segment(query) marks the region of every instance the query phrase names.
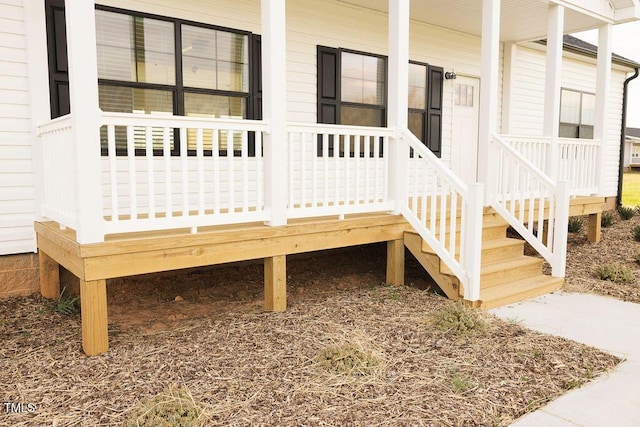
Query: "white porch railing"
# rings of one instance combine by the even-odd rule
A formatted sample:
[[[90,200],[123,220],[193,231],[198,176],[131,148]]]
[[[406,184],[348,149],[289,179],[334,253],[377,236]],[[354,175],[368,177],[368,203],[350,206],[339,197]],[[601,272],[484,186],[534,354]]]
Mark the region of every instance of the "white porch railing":
[[[598,166],[598,158],[600,154],[600,140],[560,138],[558,142],[560,151],[559,158],[559,167],[558,180],[570,181],[570,192],[572,196],[583,195],[592,195],[598,192],[597,172]]]
[[[482,185],[467,186],[410,132],[405,130],[402,135],[401,140],[411,154],[407,171],[408,198],[402,213],[413,227],[460,280],[464,288],[464,298],[472,302],[480,299],[480,280],[483,204]],[[460,219],[458,223],[458,211]]]
[[[76,160],[73,133],[73,124],[70,114],[53,120],[38,127],[38,133],[42,141],[43,153],[43,161],[44,189],[41,207],[41,215],[71,228],[76,228],[77,220],[77,199]]]
[[[287,214],[288,218],[349,214],[391,210],[392,206],[388,199],[389,147],[389,138],[395,134],[390,129],[353,126],[346,126],[319,124],[289,124],[288,129],[288,146],[289,150],[288,179],[289,184]]]
[[[558,138],[557,173],[558,180],[564,180],[569,181],[571,196],[584,196],[598,193],[597,173],[598,159],[600,152],[600,141],[591,139]],[[521,154],[541,171],[549,171],[549,166],[547,165],[548,153],[550,146],[549,138],[544,137],[528,136],[501,135],[500,138]]]
[[[262,135],[268,128],[264,122],[232,119],[204,119],[176,116],[103,113],[101,135],[107,147],[103,161],[103,182],[105,234],[175,228],[193,228],[213,225],[265,221],[270,217],[264,206],[264,190],[262,146]],[[249,156],[250,140],[255,144],[252,151],[257,155]],[[174,141],[179,143],[179,147],[174,147]]]
[[[556,277],[565,277],[567,230],[569,211],[569,185],[567,181],[554,182],[506,141],[497,135],[492,135],[492,145],[494,165],[492,169],[493,176],[489,180],[491,186],[488,191],[491,196],[490,205],[528,242],[549,262],[552,268],[552,275]],[[544,230],[545,212],[547,212],[548,228],[546,235]],[[537,223],[537,228],[533,227]]]

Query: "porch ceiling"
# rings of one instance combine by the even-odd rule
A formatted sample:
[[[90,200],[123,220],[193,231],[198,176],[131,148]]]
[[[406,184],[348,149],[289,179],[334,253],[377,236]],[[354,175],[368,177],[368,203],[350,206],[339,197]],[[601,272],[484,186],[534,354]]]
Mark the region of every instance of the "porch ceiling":
[[[411,19],[442,27],[448,28],[465,33],[481,36],[482,0],[412,0],[411,5]],[[501,23],[500,40],[505,41],[526,41],[543,39],[547,37],[547,16],[549,1],[543,0],[501,0]],[[604,17],[594,12],[580,12],[570,6],[565,10],[565,33],[572,33],[594,28],[603,23],[602,19],[607,19],[613,17],[613,12],[609,9],[609,17]],[[338,0],[347,3],[379,11],[388,12],[388,0]],[[630,2],[632,7],[636,4],[635,0],[619,0],[620,4],[624,1]],[[585,3],[578,0],[573,0],[562,3]],[[608,9],[610,3],[606,3]]]

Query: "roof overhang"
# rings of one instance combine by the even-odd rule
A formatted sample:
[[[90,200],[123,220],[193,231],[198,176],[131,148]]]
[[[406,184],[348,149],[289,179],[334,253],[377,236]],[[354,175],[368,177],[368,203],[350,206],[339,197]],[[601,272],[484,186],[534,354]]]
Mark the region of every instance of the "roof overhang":
[[[593,29],[605,23],[616,24],[640,19],[640,7],[637,0],[559,0],[555,1],[543,0],[501,0],[501,19],[500,40],[505,41],[529,41],[547,38],[548,11],[550,3],[565,5],[564,33],[568,34]],[[411,19],[437,26],[447,28],[464,33],[480,36],[482,31],[482,0],[412,0],[411,5]],[[388,11],[388,0],[338,0],[347,3],[384,12]]]

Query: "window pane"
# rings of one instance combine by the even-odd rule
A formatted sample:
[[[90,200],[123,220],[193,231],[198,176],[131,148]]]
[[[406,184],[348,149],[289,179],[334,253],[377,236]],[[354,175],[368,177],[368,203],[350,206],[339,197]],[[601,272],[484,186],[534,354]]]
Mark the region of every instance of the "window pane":
[[[234,118],[241,119],[246,116],[246,99],[241,97],[235,97],[189,93],[185,93],[185,115],[193,117],[214,118]],[[197,148],[197,136],[195,128],[188,131],[188,150],[194,150]],[[231,148],[235,151],[240,151],[242,147],[242,132],[234,132],[232,136],[233,144]],[[220,132],[218,136],[219,138],[219,150],[226,152],[229,139],[227,132]],[[212,131],[208,130],[203,132],[204,150],[212,150]]]
[[[420,140],[424,143],[424,113],[420,112],[409,112],[408,121],[408,126],[410,131]]]
[[[341,68],[341,81],[342,85],[341,98],[344,102],[362,103],[374,105],[384,105],[385,101],[385,59],[366,55],[343,52],[341,57],[342,61]]]
[[[144,114],[164,114],[168,116],[173,115],[173,93],[168,91],[122,87],[99,85],[99,106],[103,111]],[[134,144],[136,149],[144,149],[146,145],[146,127],[134,126]],[[152,128],[153,148],[161,150],[163,147],[163,128]],[[116,148],[121,149],[126,149],[126,128],[119,126],[116,130]],[[102,127],[101,132],[102,147],[106,148],[107,141],[106,128]],[[173,133],[170,133],[170,144],[173,149]]]
[[[169,22],[98,10],[96,14],[96,29],[99,78],[116,80],[174,85],[175,81],[175,61],[173,24]]]
[[[182,28],[183,79],[185,86],[203,88],[242,92],[249,92],[249,66],[248,37],[244,35],[185,25]]]
[[[593,135],[594,127],[589,125],[581,125],[579,129],[579,138],[584,139],[593,139]]]
[[[586,125],[594,125],[595,121],[595,95],[583,93],[582,96],[581,124]]]
[[[342,105],[340,114],[341,118],[340,123],[346,125],[352,125],[376,127],[383,126],[383,110],[371,108]]]
[[[133,21],[132,17],[122,14],[96,10],[96,29],[98,73],[98,78],[128,81],[135,81],[136,75],[134,42]]]
[[[566,124],[561,123],[560,126],[559,132],[559,136],[563,138],[578,138],[578,125]]]
[[[409,64],[409,108],[420,109],[425,109],[426,92],[427,66],[416,64]]]
[[[580,93],[578,92],[566,90],[562,90],[561,95],[561,104],[560,121],[564,123],[580,123]]]
[[[162,21],[145,18],[135,17],[136,55],[137,59],[138,77],[137,81],[140,82],[175,85],[174,35],[173,24],[169,22]]]

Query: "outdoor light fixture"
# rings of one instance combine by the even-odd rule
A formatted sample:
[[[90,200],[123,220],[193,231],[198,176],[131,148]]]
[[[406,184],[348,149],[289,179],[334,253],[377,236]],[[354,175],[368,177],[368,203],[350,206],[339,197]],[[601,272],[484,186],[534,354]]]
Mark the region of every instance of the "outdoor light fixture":
[[[456,75],[455,71],[451,71],[453,72],[446,72],[445,75],[445,79],[449,80],[452,79],[456,79],[457,75]]]

